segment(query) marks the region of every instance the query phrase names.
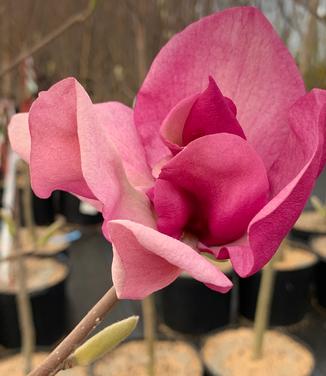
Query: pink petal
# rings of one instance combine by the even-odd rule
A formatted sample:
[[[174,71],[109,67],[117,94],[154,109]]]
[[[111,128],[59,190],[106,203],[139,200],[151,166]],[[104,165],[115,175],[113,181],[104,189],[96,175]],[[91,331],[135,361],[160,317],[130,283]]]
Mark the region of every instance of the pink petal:
[[[206,135],[224,132],[234,134],[246,139],[242,129],[234,114],[236,108],[232,101],[229,99],[224,98],[220,90],[212,77],[209,77],[209,84],[207,88],[197,99],[191,109],[183,128],[183,145],[186,145],[190,142],[198,138]]]
[[[14,151],[18,153],[22,159],[29,163],[30,158],[31,139],[28,124],[28,113],[21,113],[13,116],[11,119],[8,129],[9,137],[11,145]],[[86,201],[93,206],[99,211],[102,212],[102,204],[98,200],[86,198],[81,196],[76,196],[81,200]]]
[[[287,119],[289,131],[287,138],[280,144],[281,151],[271,167],[269,174],[273,196],[280,192],[287,184],[297,177],[308,162],[314,152],[312,148],[315,147],[317,138],[323,137],[323,133],[318,137],[318,129],[321,129],[321,132],[325,132],[322,122],[323,108],[325,105],[325,91],[315,89],[310,93],[301,98],[290,110]],[[325,166],[321,161],[320,170]]]
[[[28,124],[28,113],[21,113],[13,116],[10,121],[8,129],[9,137],[11,146],[16,153],[24,160],[29,163],[31,146],[30,135]]]
[[[88,185],[96,197],[103,205],[103,216],[107,219],[130,219],[154,227],[155,223],[152,214],[149,200],[144,192],[137,190],[131,185],[127,177],[122,160],[112,141],[111,135],[108,131],[110,117],[103,115],[104,105],[98,112],[98,107],[93,105],[90,99],[82,87],[78,84],[75,85],[76,95],[76,106],[78,110],[76,114],[78,126],[78,137],[80,149],[81,165],[83,175]],[[117,111],[121,110],[121,106],[114,103],[108,107]],[[136,165],[129,162],[129,170]],[[119,138],[116,131],[114,137]],[[119,149],[125,151],[121,145]],[[133,179],[136,174],[132,174]]]
[[[194,233],[200,241],[208,245],[224,244],[237,239],[244,234],[250,221],[266,203],[269,195],[269,185],[264,165],[260,158],[248,142],[237,136],[225,133],[220,133],[199,138],[189,144],[163,167],[159,179],[167,181],[183,194],[183,198],[191,208],[191,217],[185,230]],[[158,224],[161,216],[167,221],[169,217],[173,218],[173,213],[167,214],[168,209],[172,211],[175,204],[175,195],[170,196],[171,204],[169,208],[164,195],[159,189],[154,195],[154,204],[158,218]],[[169,231],[175,226],[179,226],[171,219]],[[160,211],[162,199],[164,212]],[[164,230],[158,226],[159,231]]]
[[[32,185],[35,192],[41,197],[45,197],[55,189],[67,190],[96,206],[96,208],[103,210],[103,215],[107,218],[130,218],[154,227],[154,222],[150,208],[150,204],[145,194],[134,189],[130,183],[128,177],[134,184],[147,185],[152,181],[144,156],[143,150],[132,125],[132,115],[130,109],[118,103],[108,103],[97,105],[93,105],[86,92],[76,80],[70,78],[60,82],[52,87],[48,92],[42,93],[32,106],[29,119],[32,138],[31,167]],[[112,141],[116,142],[116,147],[112,145]],[[126,154],[129,147],[129,155]]]
[[[182,150],[183,141],[182,138],[184,125],[194,104],[198,98],[200,94],[195,94],[180,101],[173,107],[164,120],[160,129],[160,134],[165,144],[171,151],[173,155],[177,154],[178,152]]]
[[[187,245],[175,239],[140,224],[126,220],[111,221],[106,226],[113,244],[114,255],[112,269],[113,280],[119,299],[142,299],[153,292],[161,289],[175,280],[182,270],[187,271],[191,276],[207,285],[214,290],[221,292],[227,292],[232,286],[231,281],[215,266]]]
[[[98,121],[102,124],[106,131],[110,136],[110,140],[117,150],[120,157],[121,158],[129,180],[132,185],[137,186],[147,186],[153,183],[153,179],[146,161],[145,152],[136,129],[133,122],[133,111],[128,107],[118,102],[108,102],[95,105]]]
[[[293,226],[303,209],[318,176],[324,167],[326,154],[325,132],[326,128],[326,91],[317,89],[308,94],[297,102],[290,113],[290,119],[293,132],[288,144],[289,148],[287,155],[297,161],[298,174],[253,218],[249,226],[247,244],[232,245],[227,247],[233,265],[238,274],[242,276],[247,276],[256,272],[268,262],[278,248],[281,242]]]
[[[209,74],[213,77],[224,95],[232,99],[238,110],[237,117],[249,141],[262,157],[268,170],[279,154],[282,140],[286,138],[289,130],[284,116],[290,107],[304,92],[304,85],[294,61],[283,43],[273,29],[270,23],[259,10],[249,7],[240,7],[225,10],[194,23],[171,39],[156,57],[137,97],[135,112],[135,121],[146,149],[147,158],[151,166],[168,154],[168,150],[159,137],[159,129],[164,119],[172,108],[181,100],[200,92],[206,87]]]
[[[76,80],[72,78],[68,78],[59,82],[53,86],[46,92],[41,92],[33,104],[29,114],[29,124],[31,136],[31,153],[30,162],[32,189],[40,198],[48,198],[53,190],[65,190],[84,197],[93,199],[95,198],[86,183],[81,170],[80,151],[77,133],[77,100],[76,87],[78,84]]]

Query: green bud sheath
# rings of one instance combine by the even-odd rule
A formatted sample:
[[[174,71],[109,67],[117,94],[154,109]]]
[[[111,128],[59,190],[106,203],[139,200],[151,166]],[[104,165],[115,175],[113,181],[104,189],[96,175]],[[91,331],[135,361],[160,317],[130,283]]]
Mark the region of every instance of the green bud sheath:
[[[114,348],[132,333],[136,326],[138,322],[139,316],[131,316],[131,317],[115,323],[107,327],[91,338],[78,348],[75,351],[72,356],[74,359],[76,365],[81,366],[86,366],[92,363],[110,351]]]

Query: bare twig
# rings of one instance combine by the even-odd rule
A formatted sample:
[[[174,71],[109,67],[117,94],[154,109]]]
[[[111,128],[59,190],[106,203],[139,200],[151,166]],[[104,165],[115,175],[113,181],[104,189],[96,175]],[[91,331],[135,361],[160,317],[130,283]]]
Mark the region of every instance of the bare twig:
[[[144,336],[146,343],[148,353],[147,376],[155,376],[155,306],[154,299],[153,295],[151,295],[147,297],[142,301],[143,320],[144,326]]]
[[[23,168],[24,181],[22,201],[23,201],[23,214],[24,222],[31,240],[34,249],[36,249],[37,245],[37,238],[35,226],[33,213],[32,192],[30,184],[30,180],[29,169],[27,163],[24,163]]]
[[[301,6],[305,9],[313,16],[319,21],[325,24],[326,24],[326,15],[320,16],[316,10],[311,6],[305,2],[301,0],[294,0],[295,3]]]
[[[32,358],[35,346],[35,331],[32,311],[28,287],[28,280],[26,264],[22,256],[22,250],[20,245],[19,232],[17,232],[14,238],[13,249],[17,257],[15,265],[16,267],[17,291],[16,296],[18,311],[20,331],[21,335],[22,349],[22,353],[24,360],[24,374],[28,374],[32,368]],[[19,205],[16,200],[16,215],[15,220],[16,224],[16,228],[19,228]],[[32,209],[25,206],[29,204],[25,199],[24,206],[25,221],[28,215],[28,211]],[[28,192],[28,186],[24,185],[25,193]]]
[[[80,66],[79,73],[80,81],[86,89],[89,89],[88,85],[89,83],[89,76],[90,60],[92,47],[93,31],[94,18],[92,16],[88,21],[84,23],[84,28],[82,36],[81,48],[80,57]]]
[[[74,15],[69,18],[61,25],[54,30],[49,33],[33,46],[29,50],[24,51],[20,54],[10,63],[6,66],[0,70],[0,78],[11,71],[15,68],[24,60],[28,57],[31,56],[47,45],[53,41],[66,31],[76,24],[85,22],[92,14],[96,8],[97,0],[90,0],[86,9]]]
[[[255,316],[254,325],[254,336],[252,354],[254,360],[258,360],[262,358],[263,354],[263,346],[265,335],[268,325],[273,294],[275,277],[276,272],[274,268],[274,264],[276,260],[277,255],[274,256],[262,271],[261,280],[260,284]]]
[[[287,25],[292,28],[300,34],[301,37],[303,33],[302,28],[302,26],[298,24],[298,18],[296,14],[296,9],[294,5],[293,8],[293,13],[290,17],[287,13],[285,9],[285,5],[284,1],[280,0],[277,0],[277,2],[279,10]]]
[[[19,321],[21,335],[22,341],[22,354],[24,358],[24,371],[26,375],[32,368],[32,356],[34,351],[35,337],[34,325],[33,321],[31,305],[28,293],[27,282],[27,275],[26,266],[24,261],[19,253],[19,249],[16,249],[17,255],[17,267],[16,271],[17,275],[17,292],[16,296],[18,309]]]
[[[115,289],[113,286],[87,314],[73,330],[52,352],[41,365],[31,372],[28,376],[53,376],[62,369],[67,366],[67,360],[72,352],[82,343],[93,329],[101,322],[104,317],[112,308],[118,300]]]

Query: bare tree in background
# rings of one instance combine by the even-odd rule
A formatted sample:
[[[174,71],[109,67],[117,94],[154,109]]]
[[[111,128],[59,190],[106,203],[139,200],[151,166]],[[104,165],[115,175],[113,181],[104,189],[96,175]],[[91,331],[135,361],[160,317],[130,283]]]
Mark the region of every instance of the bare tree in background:
[[[309,18],[303,40],[301,48],[299,54],[299,62],[301,71],[304,76],[307,73],[310,67],[312,67],[316,64],[318,44],[318,37],[317,20],[314,14],[317,14],[317,10],[319,5],[319,0],[308,0],[308,6],[311,12],[308,16]]]
[[[325,0],[291,0],[287,1],[273,0],[144,0],[123,0],[119,1],[101,1],[92,17],[84,24],[75,25],[61,36],[38,52],[34,56],[40,89],[46,89],[55,82],[67,76],[74,76],[83,83],[95,101],[118,100],[130,105],[155,55],[170,37],[190,23],[215,11],[238,5],[257,5],[270,18],[298,59],[299,64],[303,71],[311,75],[311,63],[319,68],[326,53],[321,38],[325,31],[321,16],[318,12],[318,3]],[[1,49],[0,64],[2,66],[24,49],[32,46],[45,35],[59,26],[70,16],[87,6],[87,0],[56,0],[2,0],[0,7],[0,45]],[[12,74],[11,83],[8,75],[0,78],[0,93],[13,96],[18,100],[20,95],[17,74]],[[323,80],[319,71],[315,71],[314,76],[318,82],[315,86],[322,86]]]

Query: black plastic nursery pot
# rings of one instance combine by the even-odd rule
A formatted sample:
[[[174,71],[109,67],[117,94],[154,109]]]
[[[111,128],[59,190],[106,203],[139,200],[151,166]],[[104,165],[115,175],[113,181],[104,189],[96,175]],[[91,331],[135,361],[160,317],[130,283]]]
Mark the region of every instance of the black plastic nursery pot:
[[[285,260],[275,263],[276,272],[274,286],[270,315],[270,326],[294,324],[302,320],[310,307],[310,300],[315,268],[317,263],[317,258],[313,253],[297,247],[285,252]],[[250,320],[254,320],[259,289],[262,273],[259,272],[249,278],[241,279],[239,285],[240,299],[239,310],[241,315]]]
[[[60,211],[66,218],[67,222],[82,225],[87,225],[98,224],[103,221],[102,214],[95,211],[82,212],[81,201],[76,197],[66,192],[60,192]]]
[[[36,337],[36,344],[39,346],[48,346],[53,344],[62,337],[65,332],[66,326],[66,316],[65,312],[66,296],[65,290],[69,267],[51,258],[45,258],[29,257],[25,264],[34,264],[29,272],[27,265],[27,274],[39,274],[38,282],[27,282],[28,287],[34,322]],[[16,298],[16,288],[5,288],[1,285],[0,294],[0,344],[8,348],[18,348],[21,344],[21,339],[18,316]]]
[[[51,197],[47,199],[42,199],[38,197],[33,193],[32,198],[35,224],[38,225],[49,225],[54,222],[55,218],[55,209],[53,199],[52,195]]]
[[[317,301],[319,305],[326,309],[326,251],[326,236],[321,236],[323,237],[318,237],[312,240],[311,245],[313,250],[316,254],[319,260],[316,266],[315,273],[315,293]]]
[[[170,328],[180,333],[192,335],[200,335],[229,324],[230,320],[231,298],[231,291],[225,294],[217,293],[184,273],[171,284],[156,294],[157,303],[159,308],[158,311],[161,321]],[[232,275],[232,270],[228,263],[225,267],[225,272],[230,279]]]
[[[322,258],[318,263],[316,267],[315,283],[316,285],[316,295],[319,305],[326,309],[326,293],[325,289],[326,283],[326,258]]]
[[[32,192],[32,203],[33,217],[36,225],[41,226],[47,226],[54,222],[55,218],[55,211],[54,196],[52,195],[47,199],[42,199],[38,197]],[[20,189],[19,194],[20,209],[21,223],[23,227],[25,225],[24,220],[24,207],[22,201],[22,191]]]
[[[292,240],[302,242],[308,244],[315,236],[326,235],[326,223],[317,211],[309,210],[305,210],[298,219],[291,231],[290,236]]]

